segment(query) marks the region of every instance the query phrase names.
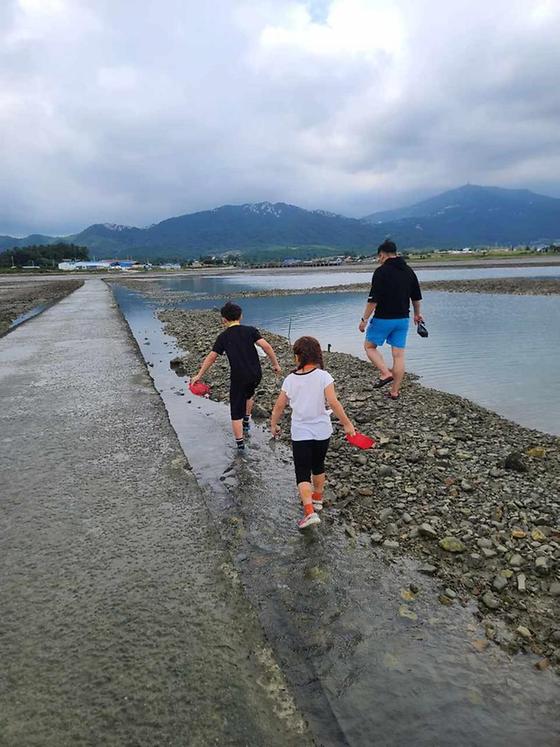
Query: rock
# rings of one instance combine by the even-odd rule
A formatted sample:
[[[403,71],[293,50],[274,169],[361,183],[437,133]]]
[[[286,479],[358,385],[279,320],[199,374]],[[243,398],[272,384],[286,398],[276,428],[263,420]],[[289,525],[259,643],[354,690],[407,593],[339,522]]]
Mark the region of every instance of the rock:
[[[394,540],[385,540],[382,546],[386,549],[395,550],[399,548],[399,542],[398,542]]]
[[[508,581],[507,580],[504,576],[499,575],[494,578],[493,583],[493,588],[497,591],[502,591],[508,585]]]
[[[437,449],[436,450],[436,456],[440,458],[444,458],[449,456],[450,452],[450,449],[446,448],[439,448]]]
[[[466,492],[472,492],[474,488],[473,487],[468,481],[462,479],[461,484],[461,489]]]
[[[486,639],[477,639],[473,641],[472,640],[472,644],[475,649],[479,652],[483,652],[490,645],[490,641]]]
[[[526,451],[527,455],[533,458],[542,458],[546,456],[546,449],[543,447],[538,446],[530,448]]]
[[[543,671],[547,669],[550,665],[550,661],[548,658],[544,657],[535,663],[534,667],[540,671]]]
[[[531,531],[531,536],[534,541],[538,542],[542,542],[546,541],[546,537],[542,530],[536,528]]]
[[[489,559],[497,556],[497,552],[494,550],[485,547],[481,549],[482,553],[485,557],[485,558]]]
[[[523,593],[526,592],[526,578],[525,574],[522,574],[522,573],[517,575],[517,587],[518,591]]]
[[[411,515],[408,513],[406,512],[402,514],[402,519],[404,523],[408,524],[412,523],[413,519]]]
[[[515,527],[517,528],[513,528],[511,532],[511,536],[516,539],[521,539],[526,538],[527,534],[523,529],[519,528]]]
[[[370,497],[374,495],[373,490],[369,487],[361,487],[357,489],[358,496],[359,495],[365,497]]]
[[[538,556],[535,561],[535,569],[538,574],[542,576],[548,574],[550,570],[549,565],[549,559],[545,556]]]
[[[448,588],[446,588],[444,592],[445,595],[451,599],[455,599],[457,597],[457,593],[452,589]]]
[[[528,628],[524,626],[521,625],[516,628],[516,633],[525,639],[529,640],[532,638],[532,634]]]
[[[522,566],[524,561],[523,560],[522,556],[518,554],[515,554],[511,556],[509,563],[512,567],[520,567]]]
[[[528,470],[526,463],[524,461],[523,456],[519,451],[514,451],[507,455],[504,462],[504,466],[506,470],[520,472],[527,472]]]
[[[379,533],[375,533],[371,534],[371,542],[374,544],[379,544],[383,542],[383,535]]]
[[[437,567],[433,565],[429,564],[424,564],[417,568],[418,572],[424,575],[426,575],[431,576],[435,574],[437,570]]]
[[[552,596],[560,596],[560,583],[559,581],[555,581],[550,585],[549,590],[549,594]]]
[[[392,536],[392,537],[400,535],[399,534],[399,529],[396,523],[390,523],[386,526],[385,530],[385,534],[388,536]]]
[[[493,593],[487,590],[482,596],[482,601],[485,606],[490,609],[494,610],[500,608],[500,603]]]
[[[431,525],[427,523],[422,523],[418,529],[420,535],[429,539],[437,539],[437,533],[435,529]]]
[[[379,513],[379,517],[380,521],[385,521],[391,516],[392,516],[393,512],[392,508],[387,507],[382,509]]]
[[[451,536],[443,537],[439,542],[440,547],[447,552],[454,553],[460,553],[465,551],[466,547],[463,542],[459,539]]]
[[[492,540],[483,537],[483,538],[478,538],[477,543],[480,548],[484,548],[489,549],[493,548],[493,544]]]
[[[344,528],[346,535],[351,538],[355,538],[356,534],[354,530],[350,525],[346,525]]]
[[[412,620],[414,621],[417,620],[417,614],[406,605],[401,605],[399,609],[399,613],[400,617]]]
[[[381,465],[379,469],[378,473],[380,477],[393,477],[396,473],[396,471],[391,466],[387,465]]]

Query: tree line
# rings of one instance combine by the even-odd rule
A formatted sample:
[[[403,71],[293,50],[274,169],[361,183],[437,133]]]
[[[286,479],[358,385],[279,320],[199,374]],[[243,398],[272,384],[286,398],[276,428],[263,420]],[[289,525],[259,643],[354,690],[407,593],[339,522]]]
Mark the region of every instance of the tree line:
[[[34,265],[47,268],[55,266],[65,259],[89,260],[89,253],[86,247],[76,245],[62,242],[57,243],[44,245],[31,245],[23,247],[16,247],[0,252],[0,267],[22,267],[26,265]]]

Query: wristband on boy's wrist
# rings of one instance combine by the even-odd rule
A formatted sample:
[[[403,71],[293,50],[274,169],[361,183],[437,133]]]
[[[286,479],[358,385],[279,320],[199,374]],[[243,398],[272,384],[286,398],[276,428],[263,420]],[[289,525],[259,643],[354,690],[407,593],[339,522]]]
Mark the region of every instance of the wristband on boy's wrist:
[[[365,323],[366,321],[367,320],[363,317],[361,317],[361,321]]]

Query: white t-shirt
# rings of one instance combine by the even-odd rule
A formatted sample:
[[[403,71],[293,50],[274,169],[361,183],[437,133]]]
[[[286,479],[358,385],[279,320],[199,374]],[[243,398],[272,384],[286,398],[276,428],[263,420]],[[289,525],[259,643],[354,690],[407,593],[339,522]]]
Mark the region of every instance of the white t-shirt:
[[[287,395],[292,412],[291,427],[291,436],[293,441],[310,440],[323,440],[329,438],[333,432],[330,416],[331,411],[327,407],[325,397],[325,388],[334,381],[332,377],[327,371],[318,368],[306,373],[292,373],[287,376],[282,385],[282,391]]]

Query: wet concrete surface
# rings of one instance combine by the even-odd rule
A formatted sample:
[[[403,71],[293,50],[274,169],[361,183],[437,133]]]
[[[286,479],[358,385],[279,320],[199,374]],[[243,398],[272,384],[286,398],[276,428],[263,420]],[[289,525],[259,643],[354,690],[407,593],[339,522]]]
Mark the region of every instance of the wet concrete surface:
[[[495,746],[556,745],[560,743],[560,680],[550,671],[538,672],[532,667],[537,659],[521,656],[511,658],[491,643],[482,653],[475,647],[485,636],[469,608],[436,606],[437,582],[419,574],[413,561],[393,561],[388,554],[372,547],[368,536],[349,536],[331,511],[324,511],[321,527],[299,534],[294,524],[299,512],[289,452],[280,444],[271,443],[264,428],[254,428],[246,455],[240,458],[232,448],[228,407],[189,395],[184,381],[169,368],[170,359],[180,352],[173,339],[164,334],[151,306],[138,295],[117,287],[116,294],[137,339],[181,443],[204,491],[209,510],[234,559],[241,581],[259,613],[260,621],[320,745],[452,745]],[[410,595],[410,583],[419,591]]]
[[[311,741],[217,529],[168,420],[166,412],[106,285],[100,280],[87,280],[84,287],[0,340],[0,575],[2,582],[0,593],[0,745],[39,745],[305,745]]]

